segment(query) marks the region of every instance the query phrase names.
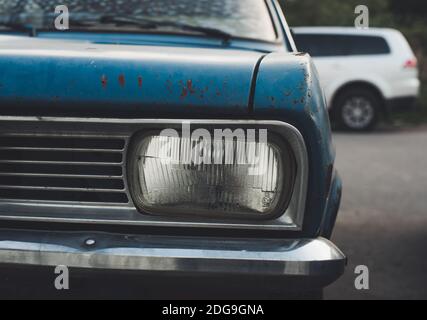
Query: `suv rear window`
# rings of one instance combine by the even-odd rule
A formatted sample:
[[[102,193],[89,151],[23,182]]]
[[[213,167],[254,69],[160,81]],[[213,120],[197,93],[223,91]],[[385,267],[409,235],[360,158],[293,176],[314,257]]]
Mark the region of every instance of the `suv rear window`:
[[[390,47],[384,38],[377,36],[338,35],[314,34],[295,34],[294,36],[298,50],[302,52],[308,52],[314,57],[340,56],[357,55],[379,55],[391,53]]]

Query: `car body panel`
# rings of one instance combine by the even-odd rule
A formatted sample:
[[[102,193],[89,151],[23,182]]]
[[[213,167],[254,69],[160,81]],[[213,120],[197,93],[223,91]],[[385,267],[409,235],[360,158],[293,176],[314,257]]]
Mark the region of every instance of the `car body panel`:
[[[0,38],[0,81],[1,85],[0,97],[4,103],[20,105],[37,104],[52,105],[53,108],[71,104],[87,104],[90,108],[114,106],[123,110],[140,108],[151,109],[182,110],[190,107],[247,110],[254,70],[262,54],[249,51],[229,51],[199,48],[196,56],[193,49],[144,46],[118,46],[54,40],[32,39],[17,37]]]
[[[318,78],[316,69],[309,56],[300,54],[284,55],[273,53],[262,60],[257,80],[254,102],[254,114],[258,117],[271,117],[278,118],[291,123],[300,130],[306,141],[310,162],[310,177],[305,226],[305,230],[310,230],[309,234],[318,234],[321,216],[317,215],[315,210],[325,210],[325,201],[329,191],[325,187],[329,177],[326,169],[334,164],[335,156],[335,150],[332,144],[330,125],[327,109]]]

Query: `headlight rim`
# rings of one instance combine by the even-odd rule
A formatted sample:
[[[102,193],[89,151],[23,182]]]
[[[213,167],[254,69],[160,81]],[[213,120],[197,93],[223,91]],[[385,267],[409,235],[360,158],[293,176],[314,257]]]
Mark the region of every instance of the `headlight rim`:
[[[297,172],[299,166],[292,145],[277,133],[272,130],[268,132],[268,142],[273,144],[281,150],[286,150],[287,152],[280,152],[282,166],[288,160],[290,177],[282,181],[282,189],[273,211],[267,214],[221,213],[212,214],[212,212],[206,213],[197,212],[189,213],[187,209],[182,209],[183,212],[164,213],[159,211],[157,212],[144,204],[142,197],[142,191],[140,187],[140,179],[138,171],[139,152],[144,138],[159,135],[162,129],[151,129],[145,130],[143,129],[133,135],[129,145],[127,159],[127,173],[128,189],[135,206],[139,213],[155,217],[181,219],[194,219],[206,221],[213,220],[217,221],[219,218],[223,223],[233,222],[238,223],[243,221],[248,222],[263,222],[276,220],[286,214],[293,197],[296,188]],[[215,129],[232,129],[238,125],[214,125]],[[192,125],[192,131],[202,127],[201,125]],[[289,158],[284,160],[285,153]]]

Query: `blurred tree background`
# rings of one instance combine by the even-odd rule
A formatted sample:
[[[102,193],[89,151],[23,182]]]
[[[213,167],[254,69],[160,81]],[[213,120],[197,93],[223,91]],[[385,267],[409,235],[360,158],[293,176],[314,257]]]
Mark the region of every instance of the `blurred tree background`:
[[[281,3],[290,26],[354,26],[355,15],[354,11],[357,5],[367,5],[370,11],[370,27],[386,27],[398,29],[404,33],[418,57],[423,85],[421,102],[422,110],[427,119],[427,1],[423,0],[347,0],[279,0]]]

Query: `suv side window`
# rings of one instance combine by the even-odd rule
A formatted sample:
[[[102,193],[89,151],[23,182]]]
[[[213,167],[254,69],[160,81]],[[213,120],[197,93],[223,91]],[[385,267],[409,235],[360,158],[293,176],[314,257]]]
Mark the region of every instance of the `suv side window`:
[[[342,56],[357,55],[377,55],[390,54],[391,52],[389,45],[384,38],[377,36],[340,35],[324,34],[295,34],[294,37],[298,50],[309,53],[314,57]]]

